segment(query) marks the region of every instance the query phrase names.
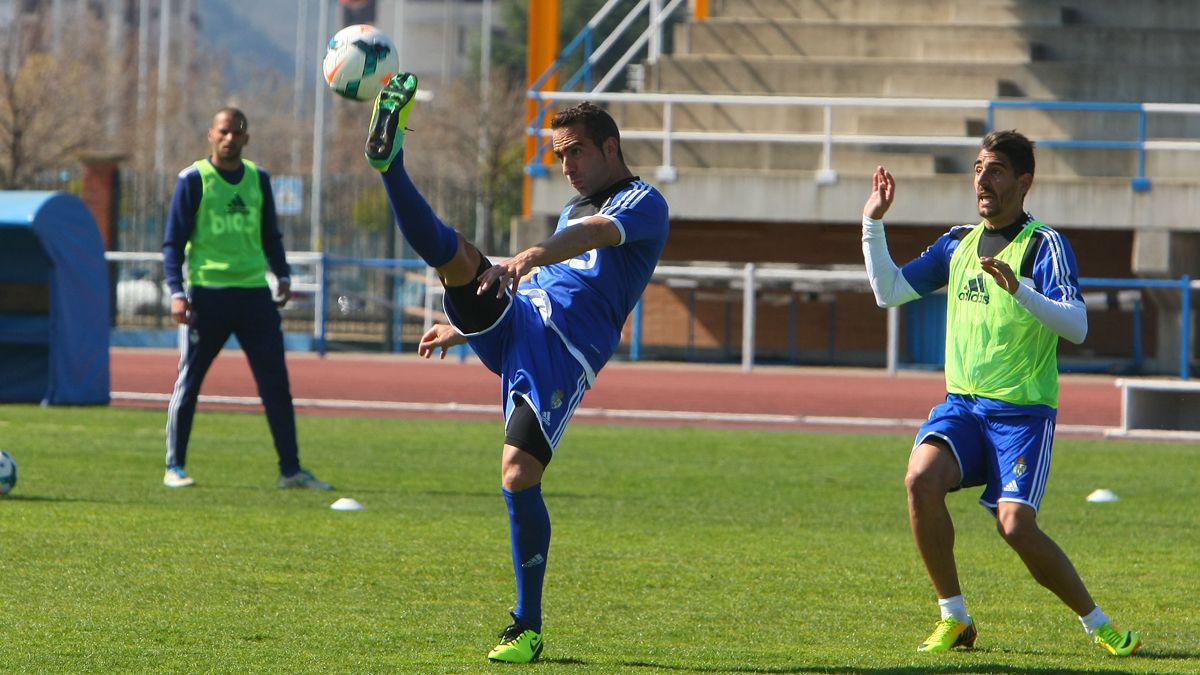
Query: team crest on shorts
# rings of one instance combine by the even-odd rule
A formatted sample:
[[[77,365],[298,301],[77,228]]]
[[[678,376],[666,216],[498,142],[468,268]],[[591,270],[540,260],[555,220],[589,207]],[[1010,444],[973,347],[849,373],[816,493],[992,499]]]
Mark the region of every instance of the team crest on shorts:
[[[1013,472],[1016,477],[1022,477],[1026,471],[1027,466],[1023,456],[1019,456],[1016,460],[1013,466]]]
[[[557,409],[561,406],[563,402],[564,394],[563,390],[558,389],[553,392],[551,397],[550,404],[551,409]]]

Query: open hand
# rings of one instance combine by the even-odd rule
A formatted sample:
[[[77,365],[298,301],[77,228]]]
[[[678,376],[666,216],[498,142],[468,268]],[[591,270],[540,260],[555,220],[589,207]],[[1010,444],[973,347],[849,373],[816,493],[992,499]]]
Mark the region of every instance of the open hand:
[[[987,256],[980,256],[980,263],[984,271],[993,277],[998,286],[1011,294],[1016,294],[1019,285],[1019,282],[1014,272],[1008,264],[993,257]]]
[[[418,355],[428,359],[433,355],[434,350],[441,348],[441,353],[439,358],[444,359],[449,348],[460,344],[464,344],[468,341],[451,326],[443,324],[434,324],[422,337],[418,346]]]
[[[521,279],[535,267],[531,262],[526,252],[522,252],[501,263],[496,264],[486,270],[478,277],[479,285],[477,293],[481,295],[495,284],[496,288],[495,293],[497,298],[503,297],[507,288],[515,295]]]
[[[864,206],[863,215],[876,220],[882,219],[884,215],[890,207],[895,197],[895,184],[893,176],[882,166],[878,166],[872,177],[872,190]]]

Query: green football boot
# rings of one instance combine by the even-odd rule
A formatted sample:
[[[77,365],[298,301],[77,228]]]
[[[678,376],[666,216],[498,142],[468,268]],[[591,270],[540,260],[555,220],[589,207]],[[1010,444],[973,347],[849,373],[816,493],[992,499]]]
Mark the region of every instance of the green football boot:
[[[542,652],[544,645],[544,639],[542,634],[522,625],[513,614],[513,623],[499,634],[500,642],[488,653],[488,659],[492,661],[514,663],[530,663],[538,659]]]
[[[977,637],[977,632],[974,622],[968,617],[969,623],[964,624],[951,617],[946,617],[937,622],[932,633],[917,647],[917,651],[927,653],[942,652],[961,647],[968,648],[972,647]]]
[[[1093,635],[1095,644],[1115,656],[1129,656],[1138,650],[1142,645],[1139,633],[1131,631],[1119,631],[1109,622],[1097,628]]]
[[[371,166],[382,172],[386,172],[402,148],[406,121],[412,109],[412,104],[415,99],[418,81],[416,76],[410,73],[399,73],[391,78],[376,97],[365,150],[366,157]]]

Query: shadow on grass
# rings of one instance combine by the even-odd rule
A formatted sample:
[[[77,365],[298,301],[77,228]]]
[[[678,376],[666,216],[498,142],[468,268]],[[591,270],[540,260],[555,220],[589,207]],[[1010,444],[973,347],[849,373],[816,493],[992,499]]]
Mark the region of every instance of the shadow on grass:
[[[646,661],[632,661],[621,664],[630,668],[650,668],[673,671],[703,673],[773,673],[777,674],[800,673],[865,675],[921,675],[967,673],[988,673],[1002,675],[1069,675],[1074,673],[1094,675],[1128,675],[1131,671],[1110,669],[1066,669],[1059,667],[1033,667],[978,663],[955,665],[934,665],[870,668],[843,666],[821,666],[769,667],[765,668],[743,667],[694,666],[658,663]]]
[[[101,503],[122,503],[114,500],[83,499],[78,497],[33,495],[17,494],[19,495],[10,494],[0,498],[6,501],[37,502],[78,502]]]
[[[1136,653],[1135,658],[1139,660],[1145,659],[1162,660],[1189,660],[1200,659],[1200,651],[1162,651],[1160,650],[1148,651],[1143,648]]]

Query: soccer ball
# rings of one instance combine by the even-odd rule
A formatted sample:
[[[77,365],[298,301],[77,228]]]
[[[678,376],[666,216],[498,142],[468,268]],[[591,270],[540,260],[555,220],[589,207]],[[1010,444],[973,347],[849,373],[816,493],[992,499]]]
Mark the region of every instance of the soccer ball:
[[[373,101],[383,86],[399,71],[399,61],[396,46],[387,34],[370,25],[356,24],[339,30],[329,42],[322,66],[324,77],[329,87],[340,96],[357,101]]]
[[[6,495],[16,486],[18,473],[17,466],[14,459],[5,450],[0,450],[0,495]]]

